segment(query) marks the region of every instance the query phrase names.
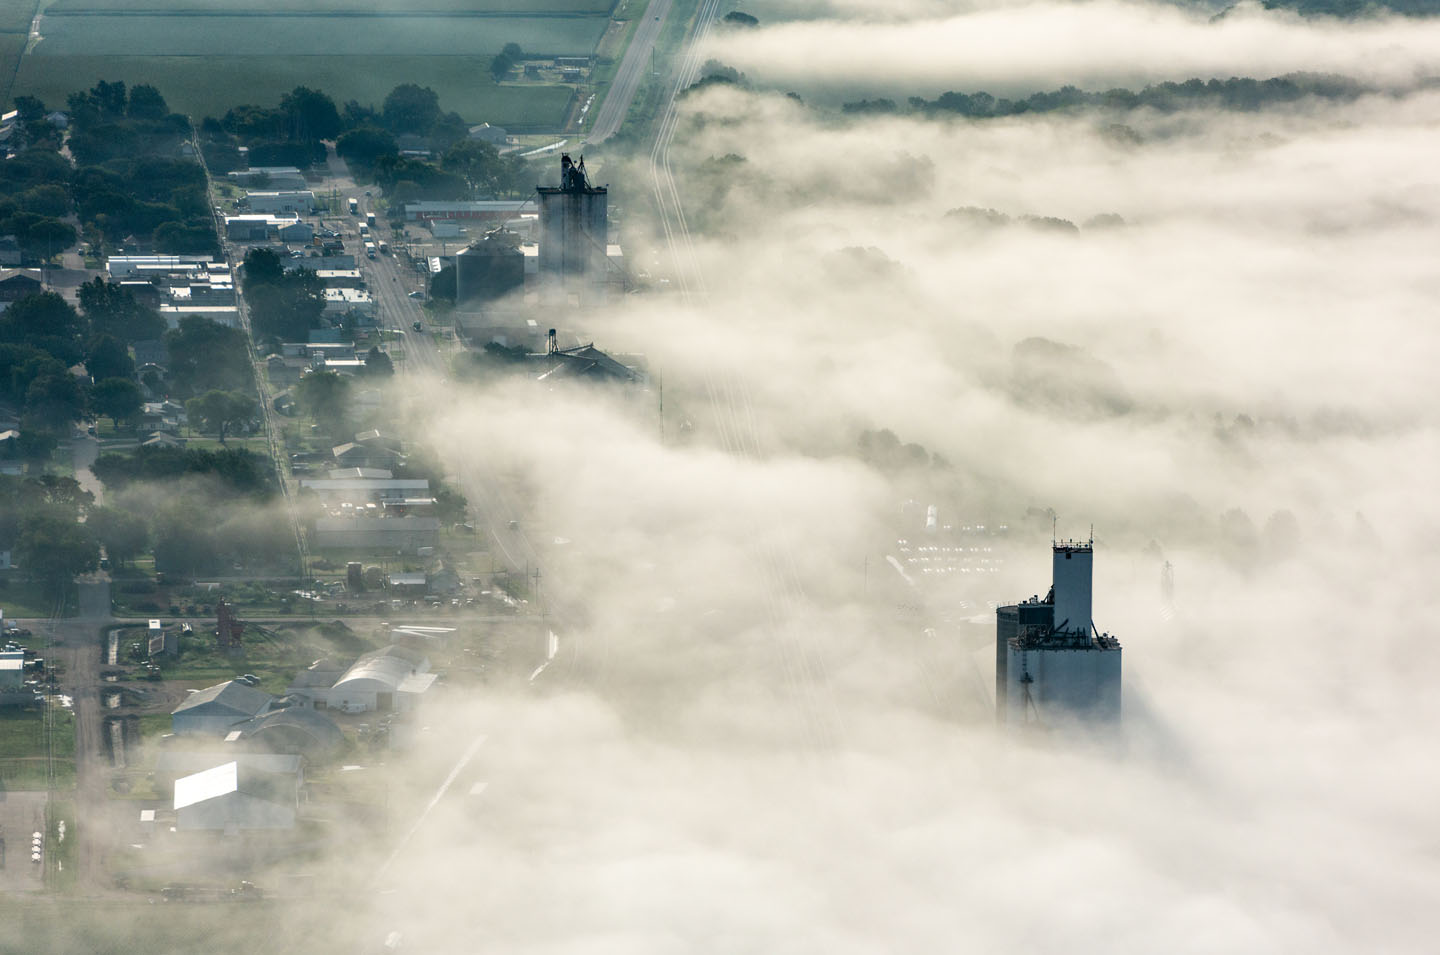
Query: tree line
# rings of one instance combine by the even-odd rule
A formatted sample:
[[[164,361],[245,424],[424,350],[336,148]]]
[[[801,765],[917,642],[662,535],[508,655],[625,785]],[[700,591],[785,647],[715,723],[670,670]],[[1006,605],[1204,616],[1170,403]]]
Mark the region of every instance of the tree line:
[[[1097,108],[1124,111],[1146,108],[1168,113],[1183,110],[1206,109],[1252,111],[1309,98],[1349,102],[1373,90],[1350,78],[1323,74],[1295,73],[1263,80],[1235,77],[1224,80],[1194,78],[1184,81],[1153,84],[1135,92],[1121,87],[1094,93],[1071,86],[1014,99],[994,96],[984,91],[968,93],[949,91],[932,100],[912,96],[903,105],[884,98],[843,103],[842,112],[853,115],[915,114],[932,117],[957,115],[978,120],[1036,113]]]

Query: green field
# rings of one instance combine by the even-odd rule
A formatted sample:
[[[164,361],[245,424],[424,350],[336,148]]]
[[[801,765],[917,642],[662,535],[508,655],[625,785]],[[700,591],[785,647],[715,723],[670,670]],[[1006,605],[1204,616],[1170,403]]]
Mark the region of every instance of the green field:
[[[0,0],[0,85],[7,86],[14,75],[28,40],[28,32],[37,7],[38,0]],[[10,104],[6,101],[7,110]]]
[[[508,128],[553,127],[561,123],[573,92],[569,87],[530,85],[497,86],[490,77],[488,56],[394,56],[358,58],[339,56],[178,57],[92,56],[77,57],[27,56],[22,63],[12,94],[30,93],[50,104],[63,104],[69,92],[90,87],[100,80],[123,80],[128,84],[149,83],[159,88],[173,109],[199,119],[208,115],[218,116],[237,104],[271,105],[299,84],[322,90],[341,103],[352,99],[378,107],[391,88],[407,82],[435,89],[445,110],[457,112],[472,122],[486,121]]]
[[[0,711],[0,790],[39,790],[47,787],[44,714],[38,710],[17,710],[8,708]],[[74,725],[72,712],[56,706],[53,745],[57,788],[70,788],[74,780]]]
[[[37,0],[0,0],[0,33],[17,33],[23,36],[28,34],[29,29],[38,5]]]
[[[608,14],[615,5],[615,0],[368,0],[255,0],[244,4],[231,0],[58,0],[46,8],[46,14],[90,12],[131,12],[244,13],[259,15],[301,12],[308,14],[331,12],[351,13],[398,12],[413,15],[436,13],[463,13],[529,16],[548,14]],[[34,8],[33,0],[26,5],[12,0],[0,0],[6,6]],[[31,15],[27,13],[25,20],[27,26]]]
[[[583,56],[592,53],[610,20],[599,16],[518,17],[287,15],[256,16],[216,15],[48,15],[42,21],[42,38],[29,54],[35,58],[114,54],[133,56],[253,56],[280,55],[306,57],[317,54],[370,57],[409,51],[413,55],[495,55],[510,41],[539,55]]]
[[[490,57],[510,42],[539,57],[592,55],[609,27],[616,0],[259,0],[244,5],[234,0],[58,0],[44,8],[37,42],[25,47],[37,0],[0,0],[0,100],[27,93],[61,108],[69,94],[105,79],[156,85],[174,109],[198,119],[244,104],[269,106],[299,84],[322,90],[339,103],[354,100],[377,107],[393,87],[408,82],[436,89],[443,108],[474,122],[486,121],[521,131],[554,129],[564,121],[574,91],[570,87],[525,83],[497,86],[490,77]]]

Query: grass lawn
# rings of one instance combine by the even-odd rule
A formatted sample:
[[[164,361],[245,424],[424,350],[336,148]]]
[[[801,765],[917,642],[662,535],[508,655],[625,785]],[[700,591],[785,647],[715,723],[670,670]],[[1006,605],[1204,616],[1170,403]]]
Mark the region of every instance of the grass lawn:
[[[46,594],[44,588],[38,583],[28,580],[22,571],[0,571],[0,608],[4,609],[7,618],[49,618],[54,608],[54,600]],[[73,609],[74,596],[67,597],[67,609]]]
[[[48,787],[44,713],[39,710],[15,710],[7,708],[0,711],[0,787],[9,790],[42,790]],[[53,750],[56,789],[71,789],[74,784],[74,717],[71,711],[52,703],[54,707]]]
[[[77,819],[73,803],[68,800],[55,799],[48,804],[46,810],[46,833],[45,874],[47,886],[52,890],[63,892],[73,888],[78,874],[76,864],[76,833]],[[65,838],[61,839],[59,833],[59,825],[62,820],[65,825]]]
[[[378,106],[395,86],[411,82],[436,90],[443,109],[457,112],[473,122],[484,120],[509,128],[554,128],[562,123],[574,90],[565,86],[496,86],[489,72],[489,56],[462,55],[440,56],[139,56],[119,55],[25,56],[10,95],[32,94],[49,103],[63,103],[70,92],[88,88],[103,79],[152,84],[159,88],[173,109],[196,118],[222,115],[232,107],[244,104],[272,105],[299,84],[322,90],[340,103],[351,99]]]

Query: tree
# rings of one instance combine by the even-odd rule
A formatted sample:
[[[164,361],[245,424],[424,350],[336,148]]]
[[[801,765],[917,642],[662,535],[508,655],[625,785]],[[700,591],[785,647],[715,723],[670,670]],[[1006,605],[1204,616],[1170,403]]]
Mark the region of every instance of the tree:
[[[28,345],[48,353],[65,366],[81,361],[84,353],[81,344],[84,322],[71,306],[58,294],[51,292],[42,292],[27,296],[14,303],[0,315],[0,341]]]
[[[111,378],[132,379],[136,368],[126,346],[109,334],[93,338],[85,357],[86,370],[95,382]]]
[[[139,303],[130,290],[118,284],[97,277],[79,286],[78,299],[84,316],[89,323],[92,333],[99,336],[110,336],[122,343],[159,339],[165,332],[165,321],[155,310]],[[94,375],[99,378],[110,375]]]
[[[365,361],[365,371],[367,375],[375,377],[392,377],[394,373],[393,363],[388,354],[380,350],[379,346],[372,346],[368,352]]]
[[[430,299],[447,301],[452,304],[456,301],[458,295],[457,276],[457,271],[454,265],[445,265],[439,272],[434,274],[431,279],[428,294]]]
[[[104,507],[93,507],[87,513],[86,524],[104,548],[109,559],[121,565],[127,564],[135,557],[144,552],[149,540],[148,528],[144,518],[130,511]]]
[[[139,84],[130,90],[128,109],[128,116],[133,119],[164,119],[170,111],[164,98],[154,86],[147,84]]]
[[[18,198],[23,209],[40,216],[57,218],[69,215],[71,204],[71,197],[68,189],[56,184],[48,183],[35,186],[20,194]]]
[[[217,390],[212,390],[199,397],[193,398],[186,402],[186,412],[191,422],[202,422],[202,430],[217,433],[219,441],[223,445],[229,430],[247,425],[255,419],[259,411],[257,401],[247,394]]]
[[[515,65],[515,59],[504,50],[502,52],[494,56],[491,61],[492,78],[498,83],[508,76]],[[506,51],[511,47],[518,49],[518,44],[506,44]]]
[[[154,528],[154,555],[156,569],[167,573],[189,575],[211,570],[216,564],[218,545],[214,534],[212,516],[198,501],[183,497],[167,503],[155,517]]]
[[[16,233],[16,237],[23,250],[33,255],[48,258],[64,251],[75,245],[78,235],[75,228],[68,223],[54,218],[45,217]]]
[[[759,23],[758,19],[751,15],[738,11],[733,11],[726,14],[722,21],[727,25],[737,27],[757,27]]]
[[[51,594],[58,597],[77,574],[93,571],[98,567],[99,549],[95,539],[86,527],[47,511],[42,511],[23,517],[15,549],[21,564],[32,578],[44,584]]]
[[[302,377],[295,389],[296,398],[302,409],[333,437],[343,434],[348,430],[347,425],[350,386],[348,380],[333,372],[325,371],[316,371]]]
[[[109,416],[117,427],[124,421],[129,421],[141,412],[143,405],[143,399],[138,385],[130,378],[107,378],[100,381],[92,388],[90,396],[90,408],[96,414]]]
[[[21,431],[16,441],[16,453],[21,460],[32,467],[43,466],[59,446],[59,438],[57,434],[37,425],[33,424]]]
[[[281,281],[284,275],[284,266],[279,256],[274,250],[264,247],[253,247],[246,253],[243,264],[245,281],[248,289],[249,283],[262,284],[275,284]]]
[[[438,95],[432,89],[414,84],[403,84],[394,88],[387,96],[382,106],[382,118],[385,126],[396,134],[411,133],[422,134],[428,131],[440,114]]]
[[[163,254],[180,255],[212,255],[219,251],[219,243],[213,226],[206,220],[194,224],[180,221],[164,221],[153,230],[152,241],[156,251]]]
[[[461,523],[465,521],[468,502],[465,496],[447,485],[437,482],[435,493],[435,515],[443,522],[448,524]]]
[[[314,271],[306,269],[283,272],[278,280],[271,282],[258,282],[254,276],[246,275],[245,294],[249,303],[253,328],[257,336],[288,341],[304,340],[309,330],[319,324],[325,307],[324,286]]]
[[[351,130],[340,136],[336,144],[336,153],[348,162],[352,162],[365,166],[373,165],[383,156],[398,156],[398,145],[393,135],[386,130],[372,127],[360,127]]]
[[[461,176],[469,187],[472,196],[481,194],[493,195],[500,191],[500,181],[504,168],[500,155],[494,146],[488,143],[472,140],[463,140],[451,146],[440,159],[442,168]]]
[[[281,98],[280,110],[287,118],[291,139],[312,140],[333,139],[341,132],[342,126],[339,114],[334,101],[324,93],[300,86]]]
[[[85,390],[77,378],[67,372],[50,372],[34,379],[26,392],[22,423],[29,427],[38,426],[45,430],[67,433],[72,423],[83,417],[86,404]]]
[[[203,389],[216,388],[238,390],[252,387],[252,374],[244,332],[198,316],[185,316],[180,320],[178,328],[167,332],[164,339],[170,356],[170,381],[175,393],[183,397],[192,396]]]

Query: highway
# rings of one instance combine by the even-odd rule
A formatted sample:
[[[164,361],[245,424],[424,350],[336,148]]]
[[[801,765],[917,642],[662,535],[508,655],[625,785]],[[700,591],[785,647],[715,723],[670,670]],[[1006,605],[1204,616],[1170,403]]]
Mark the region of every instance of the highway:
[[[651,0],[646,9],[618,69],[585,142],[598,145],[617,133],[625,118],[645,73],[649,69],[654,46],[669,14],[672,0]]]

